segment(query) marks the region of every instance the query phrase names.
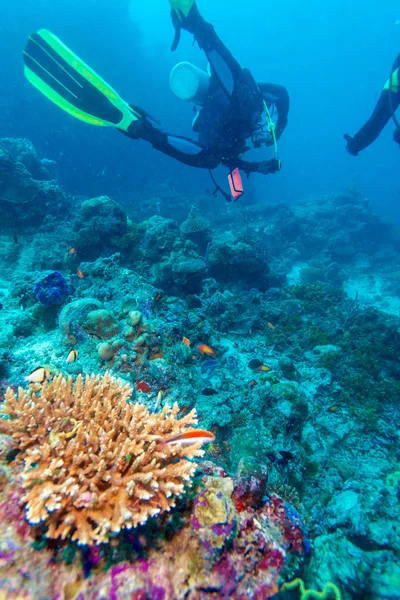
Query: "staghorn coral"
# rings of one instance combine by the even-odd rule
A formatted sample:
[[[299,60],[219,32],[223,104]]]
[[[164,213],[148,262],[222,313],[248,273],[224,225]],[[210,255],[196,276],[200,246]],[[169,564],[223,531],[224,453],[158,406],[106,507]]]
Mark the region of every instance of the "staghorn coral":
[[[150,414],[145,406],[126,402],[133,393],[129,385],[122,386],[107,373],[103,376],[79,377],[75,382],[60,375],[50,382],[29,391],[19,388],[17,394],[10,388],[6,391],[4,412],[9,420],[3,421],[0,430],[11,436],[16,449],[21,450],[16,457],[22,471],[22,480],[25,493],[22,499],[25,506],[28,521],[33,525],[43,523],[47,529],[45,535],[49,538],[70,538],[80,544],[99,544],[108,541],[112,535],[144,523],[150,517],[171,509],[180,495],[190,486],[197,465],[188,459],[203,455],[198,444],[184,448],[180,444],[162,447],[159,442],[168,437],[181,433],[198,422],[194,410],[178,421],[179,406],[175,404],[173,408],[165,406],[159,414]]]

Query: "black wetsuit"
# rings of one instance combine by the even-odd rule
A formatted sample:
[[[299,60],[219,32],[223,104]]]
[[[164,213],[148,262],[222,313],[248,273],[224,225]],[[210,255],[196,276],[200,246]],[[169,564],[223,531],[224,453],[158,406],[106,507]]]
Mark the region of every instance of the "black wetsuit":
[[[137,120],[130,128],[128,135],[136,139],[143,139],[151,143],[154,148],[188,165],[201,168],[212,169],[222,164],[232,169],[237,167],[248,173],[258,171],[271,174],[279,169],[277,160],[257,162],[248,162],[239,157],[247,150],[246,141],[258,128],[264,111],[264,99],[269,107],[275,105],[278,115],[275,135],[280,136],[286,125],[289,108],[289,95],[284,87],[272,84],[257,84],[249,71],[241,68],[239,64],[217,36],[213,27],[203,19],[194,5],[189,15],[182,23],[182,27],[192,33],[199,46],[206,54],[211,70],[211,76],[208,95],[197,119],[196,126],[199,142],[184,137],[166,133],[155,127],[146,119]]]
[[[396,59],[392,68],[391,77],[385,85],[371,116],[362,128],[358,131],[352,139],[350,136],[344,136],[348,143],[347,149],[351,154],[356,155],[375,141],[400,105],[400,53]],[[400,143],[399,132],[397,129],[394,136],[395,141]]]

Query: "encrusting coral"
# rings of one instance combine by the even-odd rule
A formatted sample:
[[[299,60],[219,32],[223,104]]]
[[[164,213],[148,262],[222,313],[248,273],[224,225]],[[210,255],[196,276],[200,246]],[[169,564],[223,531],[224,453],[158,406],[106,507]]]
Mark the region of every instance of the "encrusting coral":
[[[150,517],[171,509],[190,485],[197,465],[190,459],[204,454],[199,445],[183,446],[179,444],[163,445],[162,441],[192,428],[197,422],[195,410],[178,420],[179,405],[165,406],[159,414],[151,414],[144,405],[128,403],[133,391],[128,384],[122,385],[107,373],[103,376],[78,377],[75,381],[60,375],[42,386],[33,386],[27,391],[19,387],[17,395],[10,387],[6,392],[3,416],[8,416],[8,420],[0,420],[0,431],[11,436],[15,449],[20,450],[16,458],[22,470],[22,484],[25,490],[22,500],[25,506],[27,519],[33,526],[40,523],[46,526],[46,538],[70,538],[82,545],[106,543],[112,535],[144,523]]]

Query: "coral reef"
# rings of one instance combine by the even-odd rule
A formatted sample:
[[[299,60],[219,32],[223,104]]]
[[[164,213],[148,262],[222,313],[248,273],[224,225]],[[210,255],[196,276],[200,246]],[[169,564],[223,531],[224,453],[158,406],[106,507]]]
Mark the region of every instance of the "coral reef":
[[[80,551],[72,545],[49,549],[39,540],[33,549],[29,525],[25,522],[18,503],[19,489],[15,481],[7,480],[0,499],[0,532],[2,543],[2,559],[0,563],[0,578],[2,590],[6,593],[16,593],[29,600],[39,597],[76,597],[94,600],[100,596],[116,600],[128,598],[160,598],[164,600],[205,600],[211,596],[216,598],[229,597],[235,600],[244,600],[249,597],[264,599],[273,597],[278,591],[280,577],[284,568],[292,570],[300,565],[306,550],[300,539],[305,535],[285,510],[270,508],[281,506],[279,498],[273,494],[266,503],[252,507],[250,500],[245,509],[238,511],[233,500],[236,486],[235,480],[210,463],[204,463],[191,498],[163,522],[162,516],[157,519],[157,525],[149,520],[143,525],[113,540],[110,545],[92,546]]]
[[[243,564],[245,551],[235,555],[238,534],[249,540],[249,564],[258,565],[251,536],[256,534],[265,517],[279,520],[281,536],[288,538],[293,524],[298,524],[290,547],[297,547],[303,515],[311,525],[312,553],[300,572],[281,571],[283,578],[302,577],[311,591],[323,590],[327,582],[336,582],[344,598],[398,599],[400,529],[398,445],[400,353],[400,235],[394,227],[373,212],[363,197],[352,190],[287,205],[253,201],[228,205],[203,195],[184,197],[169,180],[156,190],[153,186],[132,202],[132,194],[99,199],[58,197],[66,206],[29,203],[42,184],[59,190],[53,163],[40,160],[28,142],[14,139],[1,145],[4,197],[22,202],[12,210],[25,212],[11,236],[7,215],[0,240],[0,402],[10,384],[25,385],[24,377],[39,366],[75,378],[109,370],[113,377],[132,386],[132,402],[141,403],[152,417],[177,402],[184,416],[196,408],[202,427],[211,430],[217,439],[207,447],[208,457],[221,466],[213,478],[203,465],[204,489],[197,488],[199,476],[173,509],[115,536],[99,550],[106,573],[94,573],[101,585],[123,596],[125,587],[133,586],[132,595],[155,597],[168,587],[159,572],[173,579],[180,575],[169,567],[173,552],[187,585],[182,593],[196,598],[228,589],[229,573],[245,572],[243,596],[268,597],[276,579],[265,593]],[[43,559],[19,541],[33,565],[42,560],[51,574],[62,554],[77,552],[75,541],[44,539],[45,522],[32,528],[25,523],[26,531],[43,545]],[[9,455],[9,443],[4,441],[0,454],[17,460],[1,465],[0,478],[14,489],[11,501],[4,501],[1,517],[7,525],[7,510],[20,511],[16,502],[25,492],[21,491],[22,456]],[[34,293],[35,284],[57,270],[71,289],[63,304],[42,307]],[[180,518],[183,532],[190,521],[190,536],[198,534],[194,546],[169,545]],[[84,433],[70,420],[59,431],[71,435],[71,444]],[[132,557],[132,546],[136,555],[150,575],[144,575]],[[255,528],[240,529],[242,520],[251,516]],[[277,541],[275,567],[285,554]],[[201,548],[189,561],[184,548]],[[89,595],[91,579],[77,584]],[[299,589],[283,591],[285,597],[297,597]],[[214,514],[222,519],[210,534]],[[164,533],[152,535],[154,522]],[[208,355],[199,350],[204,344],[212,348]],[[216,588],[206,588],[208,574]],[[13,202],[4,204],[6,216]],[[75,360],[66,362],[73,348]],[[170,585],[165,595],[177,593]]]
[[[75,381],[59,376],[39,389],[26,392],[20,387],[17,394],[10,388],[6,391],[3,415],[9,418],[1,423],[1,430],[11,436],[15,447],[19,452],[16,457],[21,469],[27,519],[33,525],[44,524],[47,538],[70,538],[81,544],[100,544],[121,531],[144,523],[149,517],[171,509],[190,483],[195,471],[195,464],[186,459],[203,455],[198,445],[187,447],[179,445],[165,446],[159,445],[163,440],[185,431],[197,422],[194,411],[178,420],[179,406],[165,407],[160,413],[151,415],[144,405],[127,403],[133,392],[128,385],[122,386],[107,374],[102,377],[80,377]]]

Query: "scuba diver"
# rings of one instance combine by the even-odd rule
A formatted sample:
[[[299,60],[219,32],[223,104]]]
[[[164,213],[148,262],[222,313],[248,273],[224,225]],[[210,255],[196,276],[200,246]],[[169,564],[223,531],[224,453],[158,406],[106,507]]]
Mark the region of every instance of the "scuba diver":
[[[395,113],[400,104],[400,53],[394,62],[390,76],[383,89],[373,112],[370,118],[354,137],[345,134],[344,138],[347,142],[347,151],[354,156],[374,142],[378,137],[388,122],[392,117],[396,127],[393,136],[394,141],[400,145],[400,125]]]
[[[157,126],[158,122],[142,109],[126,102],[97,74],[49,31],[42,29],[30,36],[24,52],[25,74],[28,80],[49,99],[74,117],[93,125],[114,127],[130,138],[149,142],[154,148],[187,165],[212,170],[221,164],[229,168],[228,179],[233,200],[237,199],[244,193],[239,169],[248,175],[253,172],[267,174],[279,171],[282,163],[278,160],[276,143],[286,126],[289,108],[289,97],[285,87],[267,83],[257,84],[249,71],[242,68],[215,33],[214,28],[201,17],[194,0],[169,0],[175,33],[172,51],[178,46],[182,29],[190,32],[208,59],[208,73],[189,63],[180,63],[172,70],[170,78],[171,88],[177,96],[190,101],[198,107],[193,129],[198,135],[198,142],[185,137],[166,133]],[[256,162],[245,161],[241,156],[252,147],[264,146],[274,146],[275,155],[273,159]],[[231,196],[222,190],[212,177],[218,191],[231,201]],[[271,118],[277,114],[276,124]]]

